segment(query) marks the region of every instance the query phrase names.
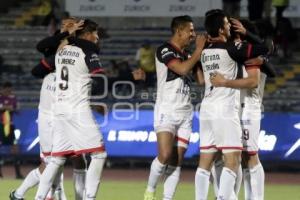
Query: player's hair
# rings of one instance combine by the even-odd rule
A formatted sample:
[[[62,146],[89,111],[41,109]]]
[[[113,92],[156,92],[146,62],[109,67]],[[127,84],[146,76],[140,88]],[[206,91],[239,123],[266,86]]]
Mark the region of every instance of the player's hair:
[[[224,27],[224,18],[226,17],[225,13],[218,9],[214,9],[207,12],[206,15],[204,25],[207,32],[211,37],[216,37],[219,35],[219,31],[220,27],[222,30]]]
[[[174,34],[178,28],[182,27],[183,26],[187,23],[191,23],[192,22],[193,24],[193,21],[191,17],[187,15],[182,15],[184,16],[178,16],[173,18],[171,24],[171,28],[172,34]]]
[[[95,22],[91,20],[87,19],[85,19],[84,22],[83,26],[82,26],[83,28],[79,30],[77,30],[75,34],[76,34],[77,38],[78,37],[86,33],[91,33],[98,30],[98,24]]]

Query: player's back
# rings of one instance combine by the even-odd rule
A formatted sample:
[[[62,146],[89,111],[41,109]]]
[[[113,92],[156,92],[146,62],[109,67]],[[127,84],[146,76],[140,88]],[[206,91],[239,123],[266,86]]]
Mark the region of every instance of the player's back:
[[[91,80],[88,68],[85,62],[85,54],[81,48],[71,45],[67,45],[57,53],[55,57],[56,73],[57,80],[56,83],[56,96],[57,100],[56,105],[56,113],[71,113],[80,112],[85,109],[89,109],[89,96],[91,85]]]
[[[238,65],[236,61],[232,59],[228,51],[228,47],[233,44],[223,43],[212,43],[202,51],[201,58],[201,62],[204,76],[205,84],[205,91],[204,98],[201,104],[219,104],[238,105],[240,101],[240,91],[236,89],[223,87],[213,87],[210,81],[210,76],[216,72],[220,73],[227,79],[233,80],[237,78],[238,72]]]

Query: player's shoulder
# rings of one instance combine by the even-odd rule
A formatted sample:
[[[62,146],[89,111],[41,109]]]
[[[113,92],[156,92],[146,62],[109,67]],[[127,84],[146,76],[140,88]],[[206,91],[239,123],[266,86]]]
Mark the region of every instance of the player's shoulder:
[[[157,48],[156,55],[158,57],[163,57],[170,54],[174,54],[176,51],[172,46],[170,43],[166,42],[165,43],[161,45]]]

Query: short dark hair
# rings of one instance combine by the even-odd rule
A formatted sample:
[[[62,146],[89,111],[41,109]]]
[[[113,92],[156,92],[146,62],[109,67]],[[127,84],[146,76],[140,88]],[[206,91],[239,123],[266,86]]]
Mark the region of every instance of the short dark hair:
[[[184,16],[178,16],[173,18],[171,24],[171,30],[173,35],[179,27],[183,26],[187,23],[191,23],[192,22],[193,24],[193,21],[191,17],[187,15],[182,15]]]
[[[87,19],[86,20],[85,18],[84,23],[82,27],[84,27],[80,30],[77,30],[75,34],[76,34],[77,37],[83,35],[85,33],[90,33],[98,30],[98,24],[95,22],[91,20]]]
[[[215,8],[214,10],[211,10],[206,13],[205,22],[204,21],[205,28],[208,34],[212,37],[217,37],[219,34],[219,29],[224,27],[224,19],[226,16],[224,12],[218,12],[220,11],[214,12]]]

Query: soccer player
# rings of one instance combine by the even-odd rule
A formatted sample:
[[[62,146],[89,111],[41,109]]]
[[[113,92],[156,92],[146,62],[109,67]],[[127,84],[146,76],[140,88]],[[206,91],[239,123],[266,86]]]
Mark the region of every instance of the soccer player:
[[[224,76],[218,73],[211,77],[211,82],[214,87],[227,87],[241,89],[241,123],[243,134],[243,140],[244,150],[242,155],[243,173],[244,178],[245,200],[264,200],[264,170],[260,162],[258,154],[258,143],[260,128],[261,112],[261,108],[265,81],[267,76],[271,77],[275,77],[274,71],[262,56],[257,58],[248,60],[243,70],[243,79],[231,80],[225,79]],[[233,19],[232,21],[235,26],[236,30],[239,34],[237,36],[241,35],[241,37],[248,36],[247,40],[251,40],[255,43],[263,43],[262,39],[255,37],[249,37],[249,35],[243,25],[246,25],[247,29],[249,29],[251,25],[249,22],[242,24],[237,20]],[[254,33],[254,26],[251,31]]]
[[[205,36],[197,36],[196,39],[196,49],[190,58],[185,49],[189,46],[196,36],[195,32],[193,22],[190,16],[177,16],[172,19],[171,27],[172,35],[169,41],[161,45],[156,52],[157,91],[157,97],[154,110],[154,128],[157,134],[158,148],[158,155],[153,161],[151,165],[147,188],[144,195],[144,200],[154,200],[156,187],[160,176],[165,174],[163,200],[169,200],[173,198],[179,179],[183,158],[188,145],[191,132],[193,110],[190,97],[190,80],[188,76],[189,73],[200,59],[200,55],[206,40]]]
[[[97,45],[99,39],[97,31],[98,25],[90,20],[85,20],[81,30],[76,31],[76,37],[88,41],[93,45],[88,48],[80,48],[74,45],[66,45],[55,55],[56,77],[56,102],[54,114],[55,118],[54,123],[54,133],[52,153],[52,157],[50,162],[46,167],[41,177],[40,184],[35,199],[38,200],[43,200],[49,190],[55,176],[59,170],[63,166],[68,155],[77,155],[87,153],[91,153],[91,162],[87,170],[84,200],[95,200],[106,156],[102,135],[94,120],[90,106],[89,95],[92,80],[90,74],[100,73],[103,72],[98,55],[99,51]]]
[[[49,164],[52,146],[53,114],[53,109],[55,102],[54,94],[55,88],[55,74],[50,72],[55,71],[55,63],[51,61],[52,57],[54,56],[59,45],[64,38],[75,33],[75,31],[81,29],[82,21],[77,21],[73,18],[62,20],[61,30],[57,32],[54,36],[48,37],[40,41],[37,45],[37,49],[46,56],[41,61],[41,62],[32,69],[32,75],[38,78],[43,78],[43,83],[41,88],[39,105],[38,128],[38,132],[40,140],[41,154],[41,163],[39,167],[32,170],[26,177],[20,186],[10,194],[10,200],[16,200],[22,199],[27,191],[39,183],[41,174],[45,168],[45,164]],[[73,173],[76,200],[82,199],[84,189],[85,173],[85,160],[81,157],[74,157],[72,158],[74,169],[74,175]],[[55,192],[58,199],[66,199],[63,187],[63,176],[60,172],[55,179],[50,192],[48,193],[47,198],[52,198]]]
[[[230,24],[227,18],[223,12],[213,10],[208,12],[205,18],[205,28],[212,40],[212,42],[202,51],[201,62],[205,85],[205,91],[200,110],[200,158],[195,177],[196,193],[196,200],[206,200],[209,186],[210,171],[217,152],[221,151],[224,158],[224,166],[220,178],[220,183],[217,200],[229,200],[234,190],[236,176],[240,163],[241,152],[243,148],[241,139],[242,131],[239,118],[240,90],[229,88],[217,88],[212,85],[210,81],[210,76],[212,76],[217,72],[223,73],[226,78],[231,80],[237,78],[239,70],[238,63],[242,63],[248,59],[268,52],[268,48],[263,45],[252,45],[248,43],[241,43],[237,45],[233,42],[228,42],[230,35]]]

